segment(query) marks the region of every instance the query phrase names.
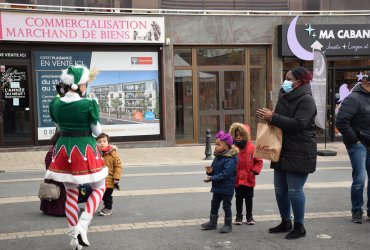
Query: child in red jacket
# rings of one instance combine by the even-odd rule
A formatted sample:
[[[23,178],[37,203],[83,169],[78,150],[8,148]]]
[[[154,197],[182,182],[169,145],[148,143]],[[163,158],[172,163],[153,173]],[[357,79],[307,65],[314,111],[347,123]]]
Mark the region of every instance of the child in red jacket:
[[[252,213],[252,209],[254,192],[254,188],[256,184],[256,176],[261,172],[263,165],[263,160],[259,158],[254,158],[255,145],[252,144],[250,140],[250,127],[247,125],[239,123],[233,123],[230,128],[230,133],[234,139],[234,143],[239,149],[237,168],[236,179],[235,183],[236,203],[236,208],[237,212],[236,216],[235,225],[242,225],[243,219],[243,201],[245,198],[246,208],[246,217],[248,225],[254,225],[255,223]]]

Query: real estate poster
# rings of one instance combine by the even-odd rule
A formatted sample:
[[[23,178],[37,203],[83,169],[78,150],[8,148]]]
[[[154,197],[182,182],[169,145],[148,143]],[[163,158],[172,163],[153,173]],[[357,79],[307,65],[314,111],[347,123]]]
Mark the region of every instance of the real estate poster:
[[[53,98],[57,96],[56,86],[59,82],[61,71],[71,65],[82,64],[99,72],[94,80],[88,84],[87,98],[93,98],[98,102],[100,113],[100,122],[102,125],[103,131],[111,136],[125,136],[160,135],[160,118],[158,56],[158,52],[101,52],[95,51],[89,52],[51,51],[35,51],[35,63],[37,91],[38,123],[38,140],[45,140],[50,139],[55,130],[55,126],[50,118],[49,111],[49,104]]]

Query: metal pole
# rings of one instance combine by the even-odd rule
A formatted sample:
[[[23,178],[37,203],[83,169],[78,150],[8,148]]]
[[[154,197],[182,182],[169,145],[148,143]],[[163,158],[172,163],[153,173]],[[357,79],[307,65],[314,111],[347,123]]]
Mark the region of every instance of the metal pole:
[[[211,160],[212,158],[211,140],[211,131],[210,129],[206,129],[206,140],[205,155],[206,155],[205,160]]]

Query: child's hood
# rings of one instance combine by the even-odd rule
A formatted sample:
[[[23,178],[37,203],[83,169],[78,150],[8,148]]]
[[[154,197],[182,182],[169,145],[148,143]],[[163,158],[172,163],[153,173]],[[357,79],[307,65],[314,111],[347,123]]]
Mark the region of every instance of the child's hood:
[[[239,152],[239,148],[234,145],[230,148],[230,150],[223,156],[227,157],[231,157],[236,156]]]
[[[250,141],[250,129],[249,125],[240,123],[233,123],[231,126],[229,132],[235,140],[236,134],[237,129],[245,141]]]

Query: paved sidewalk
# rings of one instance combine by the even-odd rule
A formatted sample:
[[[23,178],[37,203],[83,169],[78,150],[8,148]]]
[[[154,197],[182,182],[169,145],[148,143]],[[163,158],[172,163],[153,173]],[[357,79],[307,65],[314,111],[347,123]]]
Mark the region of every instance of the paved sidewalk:
[[[119,149],[120,154],[123,162],[124,167],[137,166],[177,165],[192,165],[196,164],[203,165],[201,164],[208,165],[212,161],[204,160],[205,156],[205,145],[197,145],[195,146],[181,146],[171,147],[149,148],[129,148]],[[44,162],[44,158],[46,154],[46,151],[30,151],[25,148],[25,151],[17,152],[0,152],[0,171],[30,170],[41,169],[45,169]],[[327,149],[332,150],[337,152],[337,156],[333,157],[327,157],[319,156],[317,161],[341,161],[349,159],[345,148],[342,142],[335,142],[331,143],[327,143]],[[324,149],[324,143],[318,143],[318,149]],[[212,144],[212,151],[214,147]]]

